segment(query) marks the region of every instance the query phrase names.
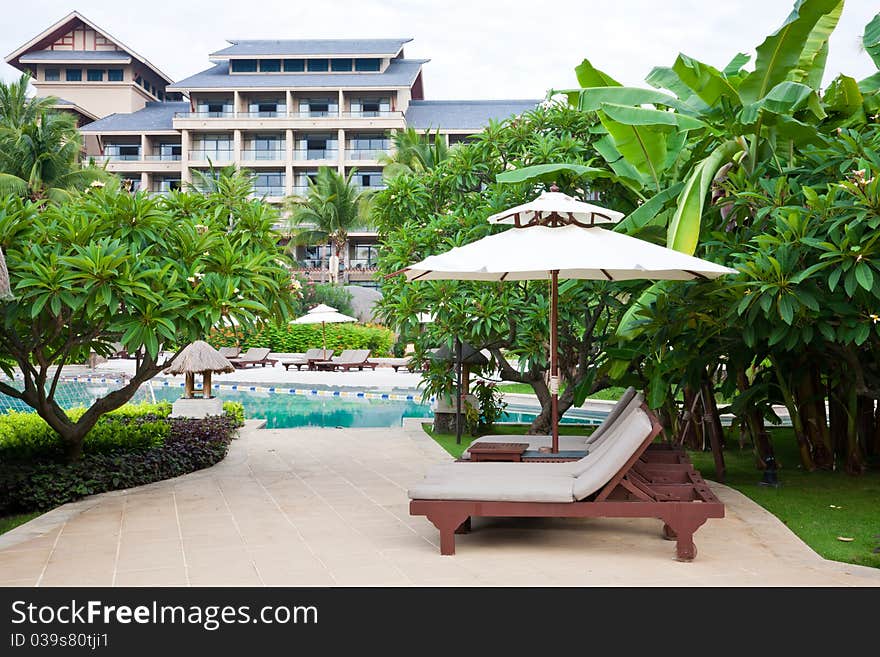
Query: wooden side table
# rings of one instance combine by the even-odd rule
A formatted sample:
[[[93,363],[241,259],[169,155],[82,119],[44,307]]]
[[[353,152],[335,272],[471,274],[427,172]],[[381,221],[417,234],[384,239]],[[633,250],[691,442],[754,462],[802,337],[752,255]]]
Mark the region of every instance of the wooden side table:
[[[468,450],[471,456],[470,460],[474,462],[491,461],[521,462],[522,455],[529,447],[529,443],[486,443],[478,443],[471,446]]]

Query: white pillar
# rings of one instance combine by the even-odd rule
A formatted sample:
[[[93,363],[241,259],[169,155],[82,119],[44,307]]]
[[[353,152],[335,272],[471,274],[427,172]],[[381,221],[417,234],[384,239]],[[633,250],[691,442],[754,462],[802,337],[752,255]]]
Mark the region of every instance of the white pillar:
[[[189,161],[189,154],[191,147],[190,131],[185,129],[181,131],[181,183],[191,183],[192,179],[188,161]]]
[[[239,114],[241,110],[240,104],[241,102],[240,93],[238,90],[234,90],[233,106],[233,110],[234,118],[238,118]]]
[[[233,132],[233,163],[239,168],[241,160],[242,138],[242,134],[240,129],[234,129]]]
[[[285,129],[285,195],[289,196],[293,194],[294,179],[293,168],[293,141],[294,135],[292,129]],[[288,90],[287,94],[290,98],[290,93]]]
[[[344,176],[345,171],[345,133],[344,129],[338,129],[338,172]]]

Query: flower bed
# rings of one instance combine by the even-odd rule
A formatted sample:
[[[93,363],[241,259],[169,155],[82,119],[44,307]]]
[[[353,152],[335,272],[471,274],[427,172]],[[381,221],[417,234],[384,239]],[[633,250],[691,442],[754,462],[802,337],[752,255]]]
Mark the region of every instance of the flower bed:
[[[203,419],[169,418],[170,404],[139,405],[106,415],[86,438],[82,457],[74,462],[65,462],[59,438],[33,413],[13,413],[0,417],[0,515],[48,509],[96,493],[142,485],[181,475],[214,465],[225,457],[229,444],[242,424],[243,412],[238,404],[226,403],[223,415]]]

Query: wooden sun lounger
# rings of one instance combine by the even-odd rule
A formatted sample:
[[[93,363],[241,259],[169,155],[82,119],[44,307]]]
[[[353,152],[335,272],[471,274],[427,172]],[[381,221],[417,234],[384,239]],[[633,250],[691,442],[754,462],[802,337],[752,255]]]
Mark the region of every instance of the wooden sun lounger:
[[[264,368],[267,364],[274,365],[278,360],[268,358],[270,351],[268,348],[251,348],[238,358],[228,359],[234,367],[238,369],[260,365]]]
[[[320,370],[329,370],[334,371],[338,369],[349,371],[354,368],[362,370],[366,367],[376,370],[377,363],[369,361],[370,350],[363,350],[345,350],[339,357],[334,357],[330,360],[318,361],[314,363],[315,369]]]
[[[676,542],[676,558],[682,561],[692,560],[696,555],[693,533],[709,519],[724,517],[724,507],[680,450],[648,448],[662,428],[658,420],[644,405],[642,410],[650,420],[651,429],[623,465],[598,489],[584,498],[571,501],[509,501],[485,499],[418,499],[418,486],[410,504],[410,515],[425,515],[440,532],[440,550],[443,555],[455,554],[455,534],[469,531],[471,517],[551,517],[584,518],[594,517],[657,518],[663,520],[663,537]],[[565,486],[565,476],[536,474],[519,484],[551,496]],[[455,489],[459,483],[474,485],[466,473],[467,469],[475,469],[481,464],[465,464],[460,475],[443,482],[444,487]],[[478,475],[478,486],[511,490],[511,481],[498,478],[498,484]],[[489,464],[520,466],[527,469],[541,467],[527,464]],[[651,462],[658,454],[663,454],[667,462]]]
[[[315,369],[314,364],[319,361],[323,362],[331,359],[334,351],[330,349],[324,350],[320,348],[313,348],[307,350],[302,357],[289,360],[284,360],[280,362],[285,368],[287,372],[291,366],[295,366],[299,372],[304,365],[310,370]]]

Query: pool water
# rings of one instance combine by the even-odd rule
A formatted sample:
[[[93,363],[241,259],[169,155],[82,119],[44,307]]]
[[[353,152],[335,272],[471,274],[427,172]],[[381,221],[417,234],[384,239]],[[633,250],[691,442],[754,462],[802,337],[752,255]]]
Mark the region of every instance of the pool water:
[[[265,419],[268,428],[331,427],[353,428],[382,427],[400,427],[404,418],[434,419],[430,404],[417,401],[326,396],[219,389],[214,393],[224,401],[241,402],[249,419]],[[96,397],[102,396],[120,384],[111,381],[104,383],[61,382],[55,397],[64,408],[93,404]],[[174,401],[180,397],[182,391],[179,386],[143,385],[133,398],[132,402],[157,401]],[[537,413],[528,409],[510,409],[501,420],[505,422],[531,422]],[[598,423],[602,418],[602,414],[588,414],[576,410],[562,419],[562,423]],[[20,401],[0,394],[0,413],[10,409],[25,411],[32,410]],[[421,393],[411,393],[417,400]]]

